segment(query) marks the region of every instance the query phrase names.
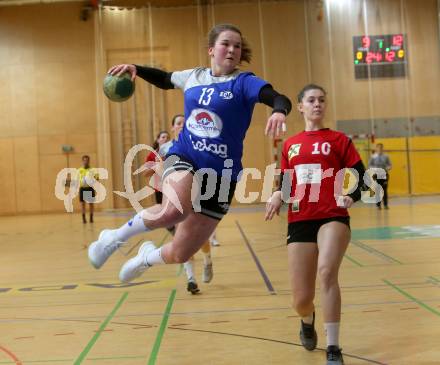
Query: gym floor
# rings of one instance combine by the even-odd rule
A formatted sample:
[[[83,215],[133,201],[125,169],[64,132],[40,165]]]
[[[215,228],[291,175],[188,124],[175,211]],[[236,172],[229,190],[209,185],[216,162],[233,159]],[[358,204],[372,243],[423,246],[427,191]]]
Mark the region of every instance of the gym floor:
[[[213,248],[214,278],[210,284],[203,284],[201,279],[202,259],[201,254],[195,255],[201,295],[191,295],[186,290],[186,281],[180,265],[154,267],[134,283],[125,286],[118,281],[119,268],[126,259],[134,254],[142,238],[162,243],[170,239],[165,230],[158,230],[130,242],[129,246],[117,251],[101,270],[95,270],[87,260],[87,245],[96,238],[103,228],[115,227],[127,220],[132,211],[97,212],[94,224],[82,224],[80,214],[66,214],[4,217],[0,220],[0,235],[3,254],[0,258],[1,277],[0,364],[158,364],[162,365],[281,364],[321,365],[325,363],[325,340],[318,292],[316,303],[317,313],[318,349],[309,353],[299,345],[299,319],[291,308],[291,297],[288,279],[285,241],[286,212],[272,222],[264,223],[262,206],[233,207],[216,231],[221,245]],[[368,364],[425,365],[439,364],[438,336],[440,328],[440,197],[393,198],[389,210],[377,210],[375,206],[357,203],[351,210],[352,240],[342,265],[340,277],[343,305],[341,340],[346,365]]]

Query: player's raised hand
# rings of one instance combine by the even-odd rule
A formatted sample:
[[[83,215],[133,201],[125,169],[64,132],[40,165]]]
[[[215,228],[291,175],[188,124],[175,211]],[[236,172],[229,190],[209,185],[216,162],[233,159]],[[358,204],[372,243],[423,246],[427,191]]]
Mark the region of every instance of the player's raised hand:
[[[274,112],[268,120],[266,126],[265,130],[265,134],[273,138],[277,137],[284,133],[286,130],[286,116],[282,113],[278,112]]]
[[[120,65],[115,65],[111,67],[108,71],[108,74],[111,74],[112,76],[116,75],[119,76],[126,72],[130,73],[131,77],[131,79],[133,82],[136,76],[137,72],[137,71],[135,66],[131,64],[118,64]]]

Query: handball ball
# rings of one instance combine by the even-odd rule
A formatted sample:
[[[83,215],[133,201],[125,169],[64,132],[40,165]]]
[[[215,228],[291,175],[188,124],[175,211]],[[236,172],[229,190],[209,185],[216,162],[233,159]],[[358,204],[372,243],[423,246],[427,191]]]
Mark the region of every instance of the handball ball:
[[[111,100],[117,102],[121,102],[126,100],[131,97],[135,90],[135,83],[131,79],[130,73],[126,72],[120,76],[107,74],[104,80],[103,85],[103,90],[106,96]]]

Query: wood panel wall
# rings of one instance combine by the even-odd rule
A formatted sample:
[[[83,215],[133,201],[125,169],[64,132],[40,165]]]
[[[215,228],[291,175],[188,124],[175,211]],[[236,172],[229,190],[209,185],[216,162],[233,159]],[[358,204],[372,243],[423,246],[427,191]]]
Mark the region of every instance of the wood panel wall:
[[[124,106],[125,114],[121,114],[121,107],[100,99],[99,84],[108,66],[116,62],[132,62],[161,65],[168,70],[179,70],[207,64],[205,34],[214,23],[229,22],[238,25],[252,46],[254,55],[251,65],[244,67],[269,80],[277,90],[289,96],[295,104],[296,93],[305,83],[312,82],[322,84],[329,92],[328,126],[335,127],[335,120],[440,115],[440,109],[440,69],[437,6],[436,0],[381,0],[324,1],[323,8],[316,0],[292,0],[288,1],[268,1],[228,4],[223,2],[203,7],[146,8],[142,11],[115,10],[113,15],[81,21],[79,15],[82,3],[62,3],[0,7],[0,115],[0,190],[0,214],[62,211],[63,203],[55,198],[53,191],[56,175],[63,167],[79,167],[82,154],[92,155],[92,164],[107,168],[111,175],[108,184],[111,190],[122,190],[122,165],[125,151],[121,145],[121,115],[131,118],[136,114],[136,143],[150,143],[159,130],[167,128],[172,116],[184,109],[180,91],[161,92],[139,82],[134,106]],[[409,76],[402,79],[354,80],[351,39],[354,35],[402,33],[408,36]],[[244,165],[262,170],[272,161],[272,144],[263,135],[264,126],[270,110],[263,106],[257,106],[245,146]],[[289,117],[288,134],[296,133],[304,128],[300,116],[294,111]],[[97,40],[102,40],[105,65],[97,67]],[[113,196],[102,207],[125,207],[127,202]],[[75,151],[69,158],[61,152],[61,144],[73,144]],[[248,190],[260,191],[262,182],[251,181]]]

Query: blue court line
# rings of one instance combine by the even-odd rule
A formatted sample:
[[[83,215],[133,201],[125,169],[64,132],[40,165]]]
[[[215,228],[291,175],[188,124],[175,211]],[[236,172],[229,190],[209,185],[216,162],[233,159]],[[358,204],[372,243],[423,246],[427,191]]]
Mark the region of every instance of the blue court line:
[[[276,293],[266,273],[251,245],[243,230],[238,221],[235,221],[236,224],[244,240],[246,245],[250,252],[259,271],[265,283],[268,290],[271,295],[276,295]]]
[[[371,254],[383,259],[386,261],[402,265],[403,263],[400,261],[376,249],[368,245],[357,240],[351,240],[351,243],[360,248],[366,251]]]

